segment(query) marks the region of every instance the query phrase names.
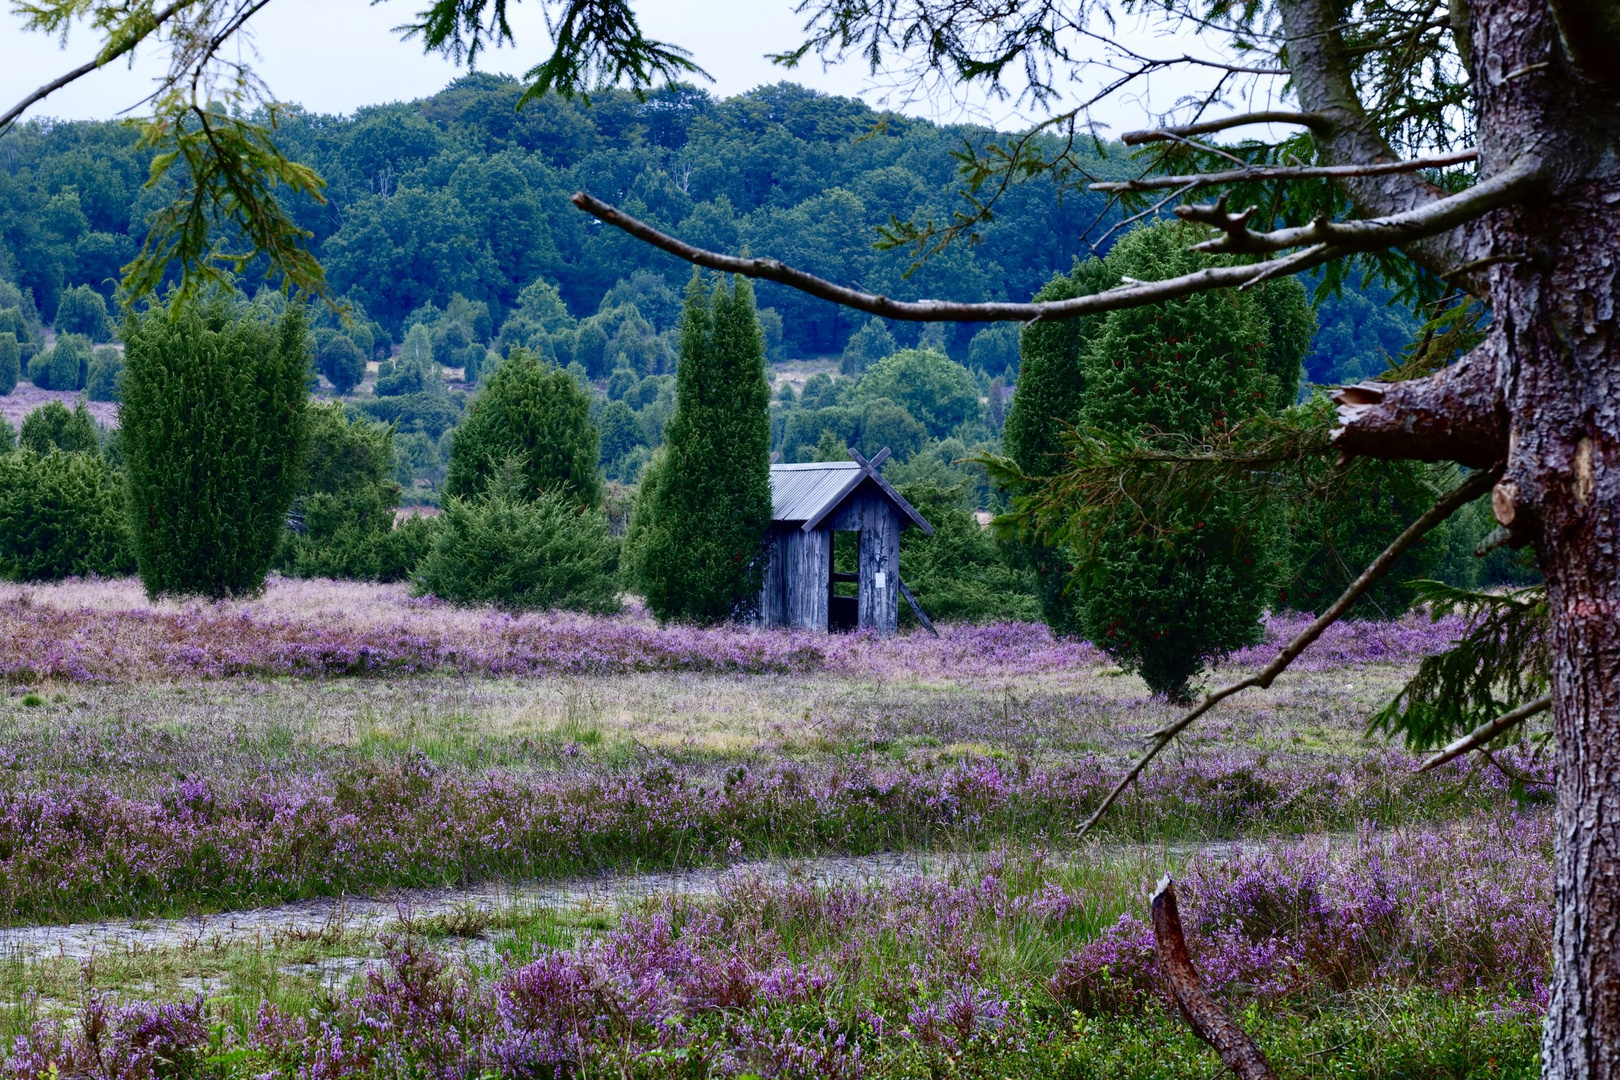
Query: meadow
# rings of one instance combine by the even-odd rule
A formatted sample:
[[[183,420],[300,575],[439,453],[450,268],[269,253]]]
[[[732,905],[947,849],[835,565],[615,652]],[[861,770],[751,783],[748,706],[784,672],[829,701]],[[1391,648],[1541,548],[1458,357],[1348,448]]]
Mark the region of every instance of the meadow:
[[[1235,698],[1193,729],[1083,842],[1075,831],[1171,709],[1085,644],[1054,640],[1041,625],[949,626],[890,639],[660,626],[636,608],[614,617],[497,614],[413,598],[401,587],[275,580],[261,599],[221,604],[149,603],[133,581],[0,588],[0,1016],[6,1076],[223,1077],[882,1076],[1220,1076],[1224,1069],[1168,1006],[1155,972],[1146,898],[1161,872],[1177,874],[1194,957],[1212,988],[1287,1076],[1514,1076],[1535,1074],[1551,932],[1550,797],[1527,750],[1416,774],[1416,756],[1365,734],[1366,718],[1460,625],[1426,618],[1339,624],[1274,687]],[[1269,621],[1268,642],[1232,657],[1213,680],[1262,664],[1299,621]]]

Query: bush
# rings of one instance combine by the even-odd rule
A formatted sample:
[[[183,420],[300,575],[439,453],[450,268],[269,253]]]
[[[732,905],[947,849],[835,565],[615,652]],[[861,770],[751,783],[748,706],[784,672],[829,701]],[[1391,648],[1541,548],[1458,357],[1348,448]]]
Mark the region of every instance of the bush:
[[[223,302],[188,304],[176,299],[174,309],[155,306],[128,326],[121,441],[128,475],[135,546],[141,576],[149,594],[197,594],[218,598],[259,592],[282,534],[286,513],[300,486],[307,436],[304,417],[310,356],[302,307],[292,304],[277,318],[242,312]]]
[[[346,578],[391,581],[404,580],[414,568],[415,559],[408,560],[412,544],[395,540],[395,510],[400,500],[400,486],[394,479],[393,431],[390,427],[360,419],[350,420],[339,404],[313,405],[306,414],[309,449],[302,488],[294,504],[295,519],[301,519],[302,531],[287,531],[273,565],[288,576]]]
[[[95,453],[52,451],[42,454],[26,448],[0,456],[0,577],[12,580],[57,580],[71,576],[126,574],[136,567],[120,486],[108,465]]]
[[[447,431],[453,428],[461,417],[460,397],[441,393],[419,393],[354,402],[351,406],[372,419],[394,425],[400,434],[420,433],[433,440],[437,440]]]
[[[867,324],[854,332],[849,339],[843,352],[840,365],[840,373],[847,376],[860,376],[873,365],[898,351],[896,340],[883,321],[873,317]]]
[[[99,292],[88,285],[65,289],[60,295],[54,326],[58,334],[71,333],[85,336],[92,341],[101,342],[111,340],[114,335],[114,324],[109,316],[106,302]]]
[[[21,365],[22,351],[16,335],[10,331],[0,332],[0,396],[10,395],[22,375]]]
[[[601,485],[597,474],[600,436],[590,421],[590,399],[577,379],[554,365],[544,364],[523,350],[515,350],[473,400],[465,420],[454,430],[445,493],[466,500],[483,493],[507,458],[522,458],[527,492],[532,494],[562,492],[578,505],[595,506],[601,502]]]
[[[931,538],[917,529],[907,529],[900,535],[900,575],[930,619],[979,623],[1038,619],[1040,608],[1033,572],[1016,564],[1016,554],[995,539],[965,507],[965,489],[913,483],[898,490],[936,530]],[[900,606],[901,621],[916,621],[908,603]]]
[[[990,326],[977,332],[970,341],[968,357],[970,366],[994,376],[1004,376],[1016,382],[1020,372],[1019,331],[1016,325],[1003,323]]]
[[[339,333],[332,336],[321,350],[319,361],[321,373],[332,383],[338,394],[343,395],[349,394],[364,378],[366,362],[363,352],[347,334]]]
[[[1280,576],[1286,553],[1279,514],[1236,493],[1221,492],[1197,505],[1167,500],[1124,509],[1089,539],[1077,612],[1085,635],[1128,670],[1137,671],[1154,691],[1178,702],[1189,697],[1189,682],[1212,660],[1260,639],[1259,618]],[[1266,368],[1268,323],[1251,293],[1205,293],[1149,307],[1108,313],[1085,352],[1081,424],[1121,435],[1150,430],[1196,436],[1227,430],[1263,409],[1278,397],[1278,379]],[[1179,224],[1135,230],[1107,258],[1110,271],[1142,280],[1161,280],[1213,265],[1213,260],[1186,249],[1203,233]]]
[[[83,335],[68,333],[59,335],[53,348],[36,353],[29,363],[29,379],[39,389],[66,391],[83,389],[87,381],[89,364],[92,357],[91,340]]]
[[[471,499],[451,497],[436,522],[433,540],[416,573],[416,591],[466,605],[490,604],[509,610],[558,609],[609,613],[618,609],[616,578],[617,546],[601,509],[582,507],[565,491],[544,492],[529,498],[522,462],[513,458],[506,479],[498,478],[487,493]]]
[[[82,401],[71,412],[61,401],[51,401],[29,413],[24,419],[20,432],[20,445],[43,456],[53,450],[96,453],[100,447],[100,438],[96,424]]]
[[[122,352],[113,346],[103,346],[95,349],[89,366],[86,387],[88,397],[94,401],[115,402],[120,400],[124,361]]]
[[[649,607],[659,618],[711,623],[739,615],[757,603],[764,567],[764,536],[771,520],[769,386],[765,376],[764,349],[751,288],[745,279],[717,283],[710,297],[694,272],[682,319],[675,414],[667,426],[665,450],[648,465],[626,537],[626,579],[645,596]]]

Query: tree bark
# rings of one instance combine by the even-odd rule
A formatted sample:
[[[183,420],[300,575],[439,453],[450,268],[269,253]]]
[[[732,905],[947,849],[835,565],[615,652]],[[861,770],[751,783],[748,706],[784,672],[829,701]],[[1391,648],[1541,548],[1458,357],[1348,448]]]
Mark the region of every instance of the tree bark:
[[[1479,461],[1482,432],[1500,432],[1507,465],[1492,499],[1498,520],[1533,545],[1548,583],[1552,614],[1554,723],[1557,743],[1556,917],[1551,998],[1544,1029],[1543,1075],[1551,1080],[1620,1080],[1620,333],[1615,326],[1620,290],[1620,94],[1606,79],[1589,77],[1562,42],[1549,5],[1538,0],[1471,0],[1469,38],[1484,176],[1533,157],[1544,163],[1548,195],[1487,215],[1466,239],[1471,252],[1501,261],[1476,273],[1487,281],[1494,323],[1489,347],[1444,373],[1398,387],[1346,392],[1338,444],[1359,453]]]

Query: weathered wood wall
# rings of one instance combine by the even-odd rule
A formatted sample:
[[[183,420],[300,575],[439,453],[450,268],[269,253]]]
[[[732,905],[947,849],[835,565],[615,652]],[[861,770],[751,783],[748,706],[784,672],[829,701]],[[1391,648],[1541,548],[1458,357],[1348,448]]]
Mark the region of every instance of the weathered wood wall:
[[[784,578],[783,625],[826,632],[828,623],[828,583],[831,570],[831,532],[823,528],[807,534],[795,525],[784,530],[778,550],[781,556]]]
[[[897,632],[899,603],[898,576],[899,536],[902,526],[899,516],[889,502],[874,490],[869,480],[827,519],[833,529],[860,531],[858,604],[860,628],[877,630],[880,634],[888,635]]]
[[[789,525],[772,525],[767,535],[766,544],[769,560],[765,571],[757,616],[759,624],[766,627],[787,625],[786,576],[786,561],[782,552],[788,531],[797,531],[797,527]]]

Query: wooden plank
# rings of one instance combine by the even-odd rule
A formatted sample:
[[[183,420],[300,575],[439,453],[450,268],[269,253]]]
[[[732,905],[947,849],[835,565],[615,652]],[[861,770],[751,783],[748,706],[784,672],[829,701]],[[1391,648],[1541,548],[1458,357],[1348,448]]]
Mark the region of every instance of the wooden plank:
[[[807,533],[793,528],[783,534],[785,615],[785,625],[825,632],[827,628],[829,575],[831,562],[831,533],[827,529]]]
[[[786,597],[787,562],[784,549],[787,535],[792,530],[774,525],[767,534],[766,545],[769,559],[763,579],[757,619],[760,625],[767,627],[777,627],[789,625]]]
[[[864,629],[872,629],[885,636],[896,633],[898,624],[899,586],[899,536],[903,523],[897,508],[879,493],[868,489],[857,493],[856,498],[861,504],[862,525],[860,550],[859,625]]]
[[[897,575],[897,581],[900,592],[923,626],[935,637],[940,637],[939,633],[930,619],[922,609],[909,588],[905,584]]]

